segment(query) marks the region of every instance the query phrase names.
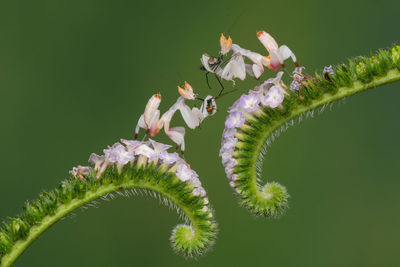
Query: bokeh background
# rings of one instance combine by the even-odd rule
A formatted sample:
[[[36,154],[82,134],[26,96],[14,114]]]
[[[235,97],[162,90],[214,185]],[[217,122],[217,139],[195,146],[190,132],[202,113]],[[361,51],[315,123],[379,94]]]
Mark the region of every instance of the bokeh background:
[[[347,57],[368,54],[376,49],[388,47],[400,39],[398,12],[400,1],[347,0],[329,1],[210,1],[38,0],[34,1],[0,0],[0,109],[2,152],[0,156],[0,218],[18,214],[25,199],[34,199],[42,189],[51,189],[68,176],[70,167],[86,163],[90,152],[102,153],[102,149],[122,138],[132,138],[135,125],[149,97],[159,91],[163,96],[161,109],[166,110],[177,98],[176,86],[187,79],[199,95],[216,94],[218,86],[212,78],[213,90],[207,88],[199,59],[202,53],[218,54],[220,32],[231,35],[234,41],[246,48],[266,53],[256,37],[256,31],[262,29],[271,33],[280,44],[286,44],[295,51],[300,63],[311,73],[328,65],[344,62]],[[172,228],[180,222],[177,215],[153,199],[139,197],[103,202],[99,208],[76,212],[77,216],[58,223],[44,234],[20,257],[15,266],[335,266],[399,266],[400,221],[399,166],[400,133],[399,114],[400,84],[391,84],[348,99],[344,105],[337,104],[334,109],[291,129],[281,136],[271,148],[264,164],[264,180],[275,180],[287,186],[291,196],[288,214],[277,221],[254,218],[244,209],[239,207],[226,179],[218,155],[220,140],[227,108],[239,95],[239,91],[218,101],[219,113],[203,122],[201,129],[188,130],[186,159],[199,174],[215,209],[220,231],[217,242],[210,253],[196,261],[183,259],[173,253],[168,240]],[[250,79],[236,84],[243,93],[255,85],[256,81]],[[176,116],[172,125],[183,125],[180,116]],[[169,142],[162,132],[156,140]],[[263,79],[275,74],[267,70]]]

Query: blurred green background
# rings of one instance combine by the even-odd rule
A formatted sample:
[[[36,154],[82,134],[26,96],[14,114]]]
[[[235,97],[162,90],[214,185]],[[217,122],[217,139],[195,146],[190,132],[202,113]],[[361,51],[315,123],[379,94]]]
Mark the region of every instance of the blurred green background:
[[[344,62],[347,57],[368,54],[376,49],[387,47],[400,39],[399,20],[400,1],[347,1],[161,1],[49,0],[23,1],[0,0],[0,108],[2,152],[0,158],[0,218],[18,214],[25,199],[34,199],[42,189],[52,189],[66,176],[73,165],[86,164],[90,152],[101,153],[103,148],[123,138],[132,138],[135,125],[149,97],[159,91],[163,96],[161,110],[165,111],[177,98],[176,86],[187,80],[199,95],[216,94],[218,86],[212,78],[214,90],[207,89],[199,59],[202,53],[218,54],[220,32],[230,34],[235,42],[249,49],[266,53],[256,37],[256,31],[262,29],[271,33],[280,44],[287,44],[296,54],[300,63],[311,73],[328,65]],[[152,199],[141,197],[102,202],[100,208],[75,212],[78,216],[62,221],[46,232],[20,257],[15,266],[399,266],[400,221],[399,166],[400,133],[399,114],[400,82],[376,89],[346,100],[346,105],[335,105],[334,109],[289,130],[272,146],[264,164],[264,180],[273,179],[287,186],[291,196],[288,214],[277,221],[253,218],[245,209],[239,207],[226,179],[218,155],[220,140],[227,109],[240,93],[231,94],[219,101],[219,113],[204,121],[201,129],[188,130],[186,159],[199,174],[215,209],[220,231],[217,243],[207,255],[196,261],[183,259],[173,253],[168,240],[172,228],[180,222],[177,215]],[[244,93],[258,83],[250,79],[236,85]],[[184,125],[177,115],[172,125]],[[162,132],[156,140],[169,142]],[[274,74],[267,70],[264,79]]]

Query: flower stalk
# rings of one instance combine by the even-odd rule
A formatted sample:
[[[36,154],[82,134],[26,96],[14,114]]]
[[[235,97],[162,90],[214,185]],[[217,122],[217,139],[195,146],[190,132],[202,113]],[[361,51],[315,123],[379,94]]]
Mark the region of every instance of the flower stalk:
[[[252,112],[246,110],[245,105],[238,100],[231,108],[231,113],[227,118],[225,131],[223,135],[220,155],[222,159],[230,185],[240,197],[239,201],[241,205],[249,209],[251,213],[266,217],[278,217],[286,212],[289,195],[284,187],[275,182],[270,182],[263,186],[258,181],[262,179],[261,174],[263,159],[267,149],[277,135],[291,126],[296,119],[319,108],[323,109],[328,104],[355,94],[390,83],[400,81],[400,45],[395,45],[389,50],[381,50],[376,54],[369,57],[360,57],[350,60],[348,64],[342,64],[335,68],[326,67],[321,75],[317,72],[314,76],[303,74],[301,68],[296,68],[291,87],[283,91],[284,97],[272,105],[265,102]],[[246,113],[245,120],[235,125],[231,125],[232,117],[239,117],[238,112]],[[267,95],[273,87],[265,82],[262,86],[268,85]],[[257,88],[249,93],[261,91]]]

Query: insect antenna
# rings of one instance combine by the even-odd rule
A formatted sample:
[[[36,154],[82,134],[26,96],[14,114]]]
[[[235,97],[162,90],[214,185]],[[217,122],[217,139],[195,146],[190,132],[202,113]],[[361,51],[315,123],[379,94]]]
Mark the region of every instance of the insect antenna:
[[[207,83],[209,89],[212,89],[209,83],[208,74],[211,73],[207,71],[205,75],[206,79],[206,83]]]
[[[234,88],[236,89],[233,89],[229,91],[224,93],[225,94],[220,94],[214,98],[216,100],[221,97],[231,93],[237,90],[238,90],[238,88]]]
[[[248,5],[246,8],[242,9],[242,12],[238,15],[235,17],[234,21],[230,24],[229,28],[224,32],[226,33],[231,33],[232,28],[234,28],[234,26],[238,23],[242,16],[246,13],[249,8]],[[228,17],[232,17],[231,14],[230,15],[228,10]]]
[[[288,77],[293,77],[291,73],[289,73],[289,72],[286,68],[285,66],[281,67],[283,68],[285,72],[290,76]]]

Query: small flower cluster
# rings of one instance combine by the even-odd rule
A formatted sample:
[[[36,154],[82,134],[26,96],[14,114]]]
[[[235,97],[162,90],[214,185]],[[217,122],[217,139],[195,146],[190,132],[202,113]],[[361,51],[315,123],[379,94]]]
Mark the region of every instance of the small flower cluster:
[[[267,80],[259,86],[257,86],[247,94],[243,94],[229,109],[229,114],[225,122],[225,128],[223,134],[221,147],[219,155],[222,159],[222,162],[225,168],[226,175],[231,181],[230,183],[231,187],[235,187],[235,181],[237,180],[237,176],[233,170],[237,163],[236,159],[233,156],[235,147],[238,141],[238,140],[235,136],[237,129],[245,123],[246,118],[250,118],[252,114],[257,114],[265,107],[276,108],[280,106],[283,101],[286,94],[286,86],[282,81],[283,72],[278,72],[276,76]]]
[[[93,166],[96,178],[99,179],[108,167],[116,167],[119,173],[120,173],[125,165],[129,164],[132,166],[140,166],[146,163],[173,165],[169,170],[174,172],[180,181],[185,182],[192,186],[192,195],[197,196],[206,197],[206,192],[201,183],[196,172],[190,168],[190,166],[176,152],[170,153],[167,151],[171,146],[149,139],[149,141],[142,141],[121,139],[121,143],[117,143],[103,150],[104,155],[98,155],[93,152],[90,156],[89,161]],[[77,166],[69,173],[77,179],[84,179],[84,176],[90,176],[90,168],[86,166]],[[204,202],[206,206],[209,202],[207,198],[204,198]],[[207,206],[204,208],[208,210]]]
[[[329,66],[324,67],[323,72],[324,75],[328,75],[327,74],[333,77],[334,75],[333,67],[331,65]]]
[[[276,77],[268,79],[260,85],[249,91],[249,94],[243,94],[229,109],[229,114],[225,122],[225,129],[223,133],[221,148],[219,154],[222,160],[228,179],[231,179],[230,185],[234,188],[237,177],[233,172],[233,170],[236,165],[236,160],[233,156],[235,147],[238,140],[235,136],[236,132],[236,128],[242,127],[247,118],[251,118],[253,115],[257,115],[261,112],[263,108],[268,107],[273,109],[279,107],[283,108],[282,103],[286,95],[288,95],[287,87],[282,80],[283,72],[278,72]],[[293,73],[293,80],[290,85],[289,89],[298,91],[302,85],[302,83],[306,83],[307,77],[309,77],[302,73],[305,67],[296,67]],[[334,76],[332,66],[324,67],[324,75]]]
[[[90,203],[96,198],[107,198],[115,192],[126,196],[140,192],[150,192],[152,196],[156,196],[165,204],[175,208],[190,221],[191,225],[179,225],[175,228],[171,237],[172,245],[175,251],[187,257],[195,257],[203,254],[210,248],[215,241],[217,227],[211,206],[197,174],[190,167],[176,152],[169,154],[168,149],[172,147],[152,140],[142,141],[120,139],[121,141],[103,150],[103,155],[90,154],[89,162],[94,167],[84,166],[75,167],[69,172],[72,177],[61,182],[58,188],[49,192],[43,191],[36,200],[25,202],[22,213],[16,217],[9,217],[0,228],[0,263],[12,263],[15,259],[14,251],[16,244],[26,246],[46,229],[68,213],[79,207]],[[191,234],[178,235],[180,229],[189,229]]]
[[[296,67],[292,73],[292,77],[293,79],[290,85],[290,90],[294,90],[299,91],[300,87],[303,85],[309,85],[308,80],[316,81],[316,78],[312,76],[303,74],[305,67],[301,66],[302,67]],[[323,75],[326,80],[330,82],[332,82],[331,78],[335,76],[334,73],[333,67],[331,65],[329,66],[324,67],[323,71]]]
[[[293,74],[293,80],[290,85],[290,89],[292,90],[296,90],[298,91],[300,89],[301,83],[304,79],[302,72],[305,68],[306,67],[296,67],[292,74]]]
[[[235,135],[237,131],[235,127],[226,127],[224,130],[223,134],[222,143],[219,155],[222,159],[222,162],[225,168],[225,172],[227,176],[227,177],[230,181],[230,186],[235,189],[235,182],[237,179],[237,175],[233,173],[233,168],[236,166],[237,162],[235,158],[233,157],[234,151],[234,149],[238,141],[238,140],[235,136]]]

